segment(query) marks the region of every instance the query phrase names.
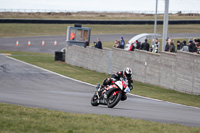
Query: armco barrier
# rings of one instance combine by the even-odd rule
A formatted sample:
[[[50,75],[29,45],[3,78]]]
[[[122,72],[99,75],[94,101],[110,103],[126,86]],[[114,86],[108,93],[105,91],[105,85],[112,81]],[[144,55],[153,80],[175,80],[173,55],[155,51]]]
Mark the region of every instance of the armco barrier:
[[[115,48],[111,49],[104,48],[103,50],[98,49],[90,47],[85,48],[83,47],[73,45],[71,46],[67,46],[66,55],[66,63],[77,66],[96,71],[104,73],[115,73],[118,71],[122,70],[127,66],[133,69],[133,79],[140,82],[147,83],[154,85],[161,86],[170,89],[182,92],[190,93],[191,94],[200,95],[200,55],[195,54],[186,52],[170,53],[162,52],[158,54],[140,50],[131,51],[127,51],[120,49]]]
[[[108,24],[112,25],[127,24],[135,24],[140,25],[145,24],[149,24],[153,25],[154,24],[154,20],[59,20],[41,19],[7,19],[1,18],[0,21],[0,23],[31,23],[48,24],[73,24],[77,23],[82,24],[104,24],[102,25]],[[200,24],[200,20],[169,20],[169,24]],[[157,22],[158,26],[159,24],[163,24],[163,20],[158,20]]]

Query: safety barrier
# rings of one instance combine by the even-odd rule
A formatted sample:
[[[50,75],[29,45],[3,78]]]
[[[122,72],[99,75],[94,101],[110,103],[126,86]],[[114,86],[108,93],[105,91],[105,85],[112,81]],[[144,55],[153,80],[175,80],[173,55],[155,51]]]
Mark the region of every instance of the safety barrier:
[[[182,92],[190,93],[191,94],[200,95],[200,55],[185,52],[171,53],[162,52],[158,54],[140,50],[136,50],[133,52],[115,48],[111,49],[104,48],[103,50],[98,49],[91,47],[83,48],[85,47],[78,46],[72,45],[74,46],[67,46],[66,54],[65,59],[66,63],[77,66],[103,73],[115,73],[118,71],[122,70],[127,66],[133,69],[134,74],[133,75],[133,79],[140,82],[147,83],[154,85],[161,86],[170,89]]]
[[[101,24],[105,25],[107,24],[112,25],[129,24],[136,24],[138,25],[149,24],[153,25],[154,24],[154,20],[57,20],[35,19],[2,19],[1,17],[0,22],[1,23],[30,23],[47,24],[73,24],[77,23],[84,24]],[[169,20],[169,24],[200,24],[200,20]],[[159,25],[163,24],[163,22],[162,20],[158,20],[157,23]]]

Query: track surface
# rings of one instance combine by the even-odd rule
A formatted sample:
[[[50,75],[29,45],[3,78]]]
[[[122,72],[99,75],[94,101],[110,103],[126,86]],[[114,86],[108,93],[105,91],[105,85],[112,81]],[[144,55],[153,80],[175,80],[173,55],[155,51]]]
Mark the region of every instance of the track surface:
[[[105,106],[93,107],[90,104],[90,100],[94,92],[94,86],[89,85],[71,80],[31,66],[0,55],[0,102],[10,103],[15,104],[28,106],[35,107],[46,108],[56,110],[79,113],[83,113],[106,114],[116,116],[122,116],[166,123],[173,123],[185,125],[190,126],[195,126],[200,127],[200,109],[161,101],[153,100],[131,95],[128,95],[128,100],[121,102],[113,109],[109,109]],[[66,44],[65,40],[65,36],[44,36],[40,37],[20,37],[4,38],[0,38],[0,50],[28,51],[32,52],[47,53],[53,53],[58,50],[62,49]],[[110,34],[108,35],[91,35],[91,42],[96,41],[97,37],[103,41],[112,41],[118,39],[122,36],[127,40],[136,34]],[[199,33],[189,34],[183,33],[185,34],[170,34],[169,36],[173,38],[180,38],[199,37]],[[30,47],[26,46],[29,39],[32,42]],[[45,46],[43,47],[41,46],[42,40],[45,40]],[[57,40],[57,46],[53,46],[54,40]],[[19,41],[19,45],[17,48],[15,44],[18,39]]]
[[[39,37],[16,37],[4,38],[0,38],[0,50],[5,50],[24,51],[35,52],[44,53],[53,53],[56,51],[60,50],[64,47],[66,46],[66,36],[41,36]],[[114,40],[119,40],[122,35],[126,40],[128,40],[132,38],[132,37],[136,35],[137,34],[105,34],[103,35],[91,35],[91,41],[90,45],[93,45],[92,41],[96,41],[97,38],[100,38],[102,42],[109,41],[113,41],[114,44]],[[174,38],[196,38],[200,37],[200,33],[172,33],[174,34],[169,34],[169,37]],[[19,45],[20,46],[16,47],[16,43],[17,39],[19,41]],[[27,47],[29,39],[31,41],[31,45],[29,48],[28,45]],[[57,40],[57,46],[54,46],[54,41]],[[42,46],[42,41],[44,40],[45,42],[45,46]]]
[[[94,87],[90,85],[72,80],[52,73],[32,66],[27,64],[22,63],[6,56],[0,55],[0,102],[34,107],[45,108],[69,112],[78,113],[83,113],[106,114],[116,116],[121,116],[128,117],[136,119],[140,119],[153,121],[165,123],[174,123],[183,125],[200,127],[200,108],[190,107],[182,105],[175,104],[162,101],[153,100],[137,96],[128,95],[128,100],[121,102],[114,108],[110,109],[105,106],[94,107],[90,105],[90,100],[93,95],[94,91]]]

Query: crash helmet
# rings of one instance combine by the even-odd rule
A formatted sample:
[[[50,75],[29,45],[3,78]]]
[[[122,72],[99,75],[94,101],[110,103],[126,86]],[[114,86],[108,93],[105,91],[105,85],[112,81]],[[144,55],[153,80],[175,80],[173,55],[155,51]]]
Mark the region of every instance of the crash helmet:
[[[126,67],[123,71],[123,75],[126,79],[127,78],[131,77],[132,73],[132,69],[128,67]]]

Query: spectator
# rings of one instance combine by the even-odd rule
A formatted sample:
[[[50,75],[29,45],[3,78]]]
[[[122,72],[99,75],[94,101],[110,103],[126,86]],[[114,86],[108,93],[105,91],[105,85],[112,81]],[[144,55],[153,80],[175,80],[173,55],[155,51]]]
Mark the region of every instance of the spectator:
[[[194,41],[193,41],[195,45],[195,48],[193,50],[194,53],[197,53],[197,48],[198,50],[197,45],[198,45],[200,40],[198,39],[194,39]]]
[[[200,54],[200,43],[198,43],[196,47],[197,47],[197,54]]]
[[[175,52],[175,46],[172,39],[168,39],[169,47],[169,51],[171,52]]]
[[[195,52],[195,45],[191,39],[189,39],[189,52]]]
[[[89,42],[86,38],[84,45],[84,47],[85,49],[88,45],[89,47]]]
[[[75,40],[75,33],[73,31],[70,35],[70,40]]]
[[[133,41],[130,46],[130,49],[127,51],[134,51],[135,47],[133,44],[135,43]]]
[[[154,45],[154,39],[152,39],[152,50],[151,51],[155,53],[158,53],[158,49],[159,49],[160,42],[158,42],[158,38],[157,37]]]
[[[192,39],[190,37],[188,40],[188,43],[192,41]]]
[[[97,42],[98,43],[94,42],[95,44],[95,48],[102,49],[102,43],[99,38],[97,38]]]
[[[140,49],[141,45],[139,41],[138,43],[138,40],[135,41],[136,45],[136,49]]]
[[[120,47],[120,42],[116,40],[115,41],[115,44],[112,46],[118,48]]]
[[[197,39],[195,38],[193,38],[193,43],[195,43]]]
[[[121,46],[120,41],[116,41],[118,42],[118,47],[116,48],[120,48]]]
[[[181,50],[182,51],[189,52],[189,49],[188,44],[187,46],[185,39],[183,42],[183,46]]]
[[[142,43],[142,44],[140,48],[140,49],[148,51],[150,50],[150,45],[147,41],[147,40],[146,38],[144,43]]]
[[[168,39],[166,39],[165,51],[168,52],[169,50],[169,46]]]
[[[124,49],[125,43],[124,38],[122,37],[119,39],[121,40],[120,47],[118,47]]]
[[[177,50],[181,50],[183,46],[183,45],[178,39],[177,44]]]

